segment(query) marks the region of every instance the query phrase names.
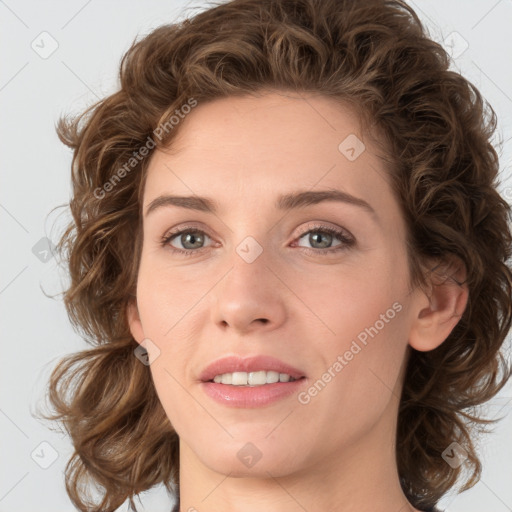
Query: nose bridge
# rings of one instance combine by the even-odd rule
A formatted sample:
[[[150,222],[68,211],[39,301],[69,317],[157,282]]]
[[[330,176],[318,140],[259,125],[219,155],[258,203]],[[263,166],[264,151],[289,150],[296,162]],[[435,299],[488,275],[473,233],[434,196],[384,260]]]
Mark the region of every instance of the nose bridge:
[[[283,297],[279,290],[279,281],[272,270],[270,263],[273,259],[264,246],[254,236],[248,235],[235,245],[229,259],[229,272],[219,285],[214,288],[214,305],[212,309],[213,320],[217,325],[231,326],[234,330],[243,331],[249,329],[254,323],[265,324],[270,328],[279,325],[285,317]]]
[[[267,267],[272,259],[272,255],[269,252],[272,245],[271,240],[272,236],[275,235],[275,230],[269,229],[268,225],[262,216],[253,214],[259,210],[257,205],[251,200],[246,204],[237,209],[233,209],[232,212],[236,212],[236,219],[230,223],[230,233],[231,243],[228,244],[232,250],[229,260],[229,263],[232,268],[231,272],[234,276],[240,274],[240,278],[252,280],[258,277],[262,277],[264,272],[269,272]]]

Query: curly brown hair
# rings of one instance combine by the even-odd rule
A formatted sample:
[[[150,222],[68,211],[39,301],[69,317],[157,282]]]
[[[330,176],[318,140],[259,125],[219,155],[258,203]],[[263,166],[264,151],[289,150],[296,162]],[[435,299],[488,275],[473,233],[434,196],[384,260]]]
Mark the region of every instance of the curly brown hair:
[[[450,58],[441,45],[431,40],[412,7],[400,0],[235,0],[215,5],[180,23],[161,26],[133,44],[121,60],[120,89],[74,118],[60,118],[57,129],[60,139],[73,150],[71,210],[73,217],[56,247],[67,263],[71,280],[63,299],[73,327],[94,347],[63,358],[52,372],[47,395],[56,413],[44,417],[62,422],[70,436],[75,450],[66,467],[66,488],[72,502],[82,511],[113,511],[127,500],[135,511],[134,496],[162,482],[170,493],[179,485],[179,440],[157,397],[149,370],[133,354],[138,345],[130,333],[126,311],[135,294],[142,243],[141,201],[149,159],[154,149],[126,170],[126,164],[145,145],[170,148],[180,126],[169,126],[169,117],[192,98],[201,103],[223,97],[251,94],[264,89],[312,92],[355,106],[367,131],[379,129],[395,193],[406,221],[410,280],[413,285],[427,286],[433,273],[423,271],[425,261],[447,262],[454,256],[465,264],[469,297],[467,307],[447,340],[431,352],[412,350],[407,365],[398,417],[396,456],[402,490],[415,508],[430,508],[465,475],[462,491],[478,483],[482,467],[474,446],[476,429],[491,423],[476,408],[496,395],[512,374],[502,352],[512,317],[512,292],[510,206],[498,193],[499,156],[490,141],[496,129],[496,115],[473,84],[449,68]],[[469,453],[465,465],[453,469],[440,455],[453,442],[458,442]],[[86,493],[89,479],[105,491],[99,504]],[[155,137],[156,129],[168,122],[164,137]]]

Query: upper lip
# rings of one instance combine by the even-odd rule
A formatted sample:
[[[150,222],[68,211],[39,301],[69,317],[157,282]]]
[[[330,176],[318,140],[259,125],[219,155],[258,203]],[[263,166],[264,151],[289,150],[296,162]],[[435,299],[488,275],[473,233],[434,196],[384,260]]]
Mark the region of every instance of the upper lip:
[[[252,372],[265,370],[268,371],[275,371],[281,373],[285,373],[296,379],[303,377],[304,373],[300,370],[289,365],[273,357],[264,355],[260,355],[243,358],[238,356],[229,356],[218,359],[209,364],[199,375],[199,379],[204,382],[210,381],[217,375],[221,375],[226,373],[241,372]]]

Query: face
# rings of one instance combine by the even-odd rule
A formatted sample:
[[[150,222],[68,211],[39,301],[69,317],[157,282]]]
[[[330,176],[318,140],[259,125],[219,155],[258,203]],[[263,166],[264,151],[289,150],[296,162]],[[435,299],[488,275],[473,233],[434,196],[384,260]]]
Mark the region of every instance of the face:
[[[274,92],[255,96],[222,99],[198,105],[182,122],[174,152],[155,151],[149,164],[143,199],[143,246],[137,286],[137,305],[128,309],[132,335],[141,343],[145,338],[151,362],[150,369],[157,394],[182,443],[201,465],[222,473],[280,476],[336,461],[350,450],[379,443],[395,426],[401,380],[412,321],[404,222],[390,187],[384,166],[353,112],[322,96],[297,96]],[[298,370],[303,378],[293,382],[244,387],[202,382],[200,375],[209,364],[228,355],[246,358],[262,355],[272,357]],[[207,203],[161,200],[161,196],[187,196],[207,198]],[[261,457],[252,467],[243,461],[244,450]],[[339,193],[327,200],[320,191]],[[295,202],[289,197],[306,192]]]

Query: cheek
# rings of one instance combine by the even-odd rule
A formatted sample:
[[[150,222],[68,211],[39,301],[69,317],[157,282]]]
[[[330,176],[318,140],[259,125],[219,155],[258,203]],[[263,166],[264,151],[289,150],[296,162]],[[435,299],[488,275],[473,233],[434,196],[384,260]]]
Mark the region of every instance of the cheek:
[[[200,338],[198,330],[205,321],[204,311],[205,295],[212,287],[215,281],[204,274],[204,277],[198,277],[197,273],[187,265],[179,266],[169,266],[164,258],[159,255],[148,254],[142,259],[137,286],[137,295],[139,312],[145,336],[158,344],[166,361],[166,366],[176,365],[176,361],[184,361],[194,349],[194,345]]]
[[[198,280],[193,271],[182,268],[170,268],[160,264],[156,259],[149,264],[141,266],[137,287],[138,304],[144,331],[147,337],[164,340],[175,338],[182,327],[190,322],[190,317],[194,315],[195,311],[199,305],[201,298],[209,288],[207,283],[203,280]]]
[[[327,426],[334,424],[339,425],[330,435],[341,443],[359,436],[368,431],[385,413],[391,407],[397,406],[400,392],[400,375],[407,348],[407,321],[405,317],[405,308],[383,309],[385,320],[380,319],[377,314],[382,310],[378,307],[361,313],[358,318],[340,315],[337,326],[339,335],[329,343],[316,341],[312,356],[318,358],[321,353],[322,363],[311,380],[310,386],[300,398],[309,417],[318,417],[320,423]]]
[[[384,314],[384,321],[399,316],[397,311],[405,300],[407,291],[403,277],[392,271],[393,267],[389,258],[363,265],[357,264],[318,267],[298,275],[289,275],[288,279],[295,295],[298,299],[292,313],[300,313],[301,318],[310,318],[309,323],[314,323],[323,339],[335,342],[339,340],[350,340],[376,323],[382,324],[381,318]]]
[[[321,357],[322,364],[315,378],[322,378],[322,373],[330,371],[330,375],[325,375],[325,380],[336,382],[331,389],[334,394],[331,398],[356,406],[364,400],[378,405],[395,385],[406,352],[409,326],[406,313],[407,283],[404,275],[395,273],[390,259],[383,259],[370,267],[361,267],[344,268],[327,276],[320,273],[310,274],[297,289],[297,293],[312,310],[309,332],[304,338],[311,343],[311,357]]]

